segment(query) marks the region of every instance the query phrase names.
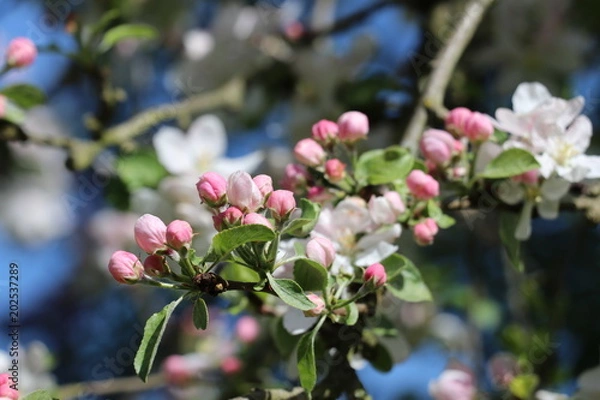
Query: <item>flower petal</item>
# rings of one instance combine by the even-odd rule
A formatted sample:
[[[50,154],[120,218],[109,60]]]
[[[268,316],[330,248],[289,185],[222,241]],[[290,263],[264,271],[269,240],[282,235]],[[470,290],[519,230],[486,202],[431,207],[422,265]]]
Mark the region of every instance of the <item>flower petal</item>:
[[[177,175],[192,171],[194,167],[194,157],[191,151],[187,139],[182,131],[173,127],[163,127],[153,136],[153,144],[157,153],[159,162],[172,174]]]
[[[526,82],[519,85],[513,95],[512,100],[513,109],[516,113],[521,114],[528,113],[536,108],[545,101],[546,101],[552,98],[551,94],[545,86],[538,82]]]
[[[561,199],[568,191],[570,186],[570,182],[560,178],[556,177],[551,178],[546,180],[541,186],[541,194],[544,199],[557,201]]]
[[[234,158],[220,158],[214,161],[212,168],[213,171],[217,172],[226,177],[237,171],[242,171],[251,172],[257,169],[264,159],[264,153],[261,151],[257,151],[240,157]]]
[[[205,158],[212,160],[219,158],[225,154],[227,147],[227,137],[225,128],[223,122],[216,116],[212,114],[208,114],[200,117],[193,121],[188,130],[188,137],[189,145],[193,150],[198,160]],[[212,162],[207,162],[209,170]]]
[[[581,115],[575,119],[571,125],[569,126],[564,135],[564,138],[567,142],[572,144],[579,152],[584,153],[588,149],[593,132],[592,124],[590,120],[587,116]]]

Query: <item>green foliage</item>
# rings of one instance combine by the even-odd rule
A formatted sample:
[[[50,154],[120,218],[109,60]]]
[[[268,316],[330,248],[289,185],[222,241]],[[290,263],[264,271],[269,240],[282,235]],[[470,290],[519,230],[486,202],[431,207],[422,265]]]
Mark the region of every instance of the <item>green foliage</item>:
[[[431,301],[432,297],[431,292],[423,280],[419,271],[409,259],[399,254],[393,254],[381,262],[385,268],[387,276],[387,288],[394,296],[400,299],[411,302]]]
[[[152,26],[145,24],[123,24],[110,29],[106,31],[99,45],[99,49],[101,52],[105,52],[109,50],[122,40],[131,38],[148,40],[156,38],[158,35],[158,31]]]
[[[510,261],[519,272],[524,272],[524,264],[521,255],[521,242],[515,238],[515,231],[520,217],[514,213],[504,212],[500,214],[499,225],[499,235]]]
[[[23,397],[21,397],[21,400],[58,400],[58,398],[53,396],[51,393],[45,390],[37,390]]]
[[[372,150],[362,154],[357,162],[355,174],[357,180],[363,186],[368,184],[373,185],[387,184],[406,177],[410,172],[414,163],[414,158],[407,149],[397,146],[392,146],[385,149]]]
[[[301,386],[310,394],[316,385],[317,375],[315,353],[315,339],[317,330],[315,329],[304,334],[301,338],[298,344],[297,354],[298,364],[298,369]]]
[[[540,167],[539,163],[531,153],[525,150],[517,148],[512,148],[503,152],[490,162],[479,176],[483,178],[496,179],[506,178],[524,173],[528,171],[536,169]]]
[[[44,104],[47,99],[45,93],[35,86],[26,84],[16,84],[1,89],[0,94],[4,95],[20,108],[26,110],[38,105]]]
[[[537,375],[533,374],[521,374],[514,378],[511,382],[509,388],[510,392],[515,396],[520,399],[530,399],[539,383],[539,379]]]
[[[452,226],[456,223],[455,219],[443,213],[442,209],[438,205],[435,200],[429,200],[427,206],[427,210],[429,217],[435,220],[438,226],[442,229],[446,229]]]
[[[235,249],[245,244],[252,242],[266,243],[275,239],[276,235],[273,230],[263,225],[255,224],[250,225],[245,225],[224,230],[215,235],[212,242],[212,253],[218,258],[223,256],[229,253]]]
[[[194,326],[198,329],[204,330],[207,329],[209,321],[209,314],[207,305],[204,299],[200,297],[198,297],[194,304],[193,311],[193,320]]]
[[[134,368],[137,375],[144,381],[146,381],[151,369],[160,343],[169,319],[174,310],[184,297],[182,297],[168,304],[159,312],[152,315],[147,321],[144,330],[143,337],[134,360]]]
[[[276,279],[271,274],[267,274],[268,282],[273,290],[286,304],[304,311],[313,309],[316,305],[308,299],[299,284],[292,280],[288,279]]]
[[[158,160],[156,153],[152,150],[142,150],[134,153],[124,155],[118,158],[116,165],[116,171],[119,177],[126,187],[131,191],[144,187],[156,188],[161,180],[169,174]]]
[[[301,216],[293,220],[283,229],[282,234],[301,238],[307,236],[316,224],[320,213],[320,205],[303,198],[300,201]]]
[[[312,291],[325,290],[327,283],[327,270],[320,264],[312,260],[305,258],[295,261],[293,273],[295,281],[306,291]]]

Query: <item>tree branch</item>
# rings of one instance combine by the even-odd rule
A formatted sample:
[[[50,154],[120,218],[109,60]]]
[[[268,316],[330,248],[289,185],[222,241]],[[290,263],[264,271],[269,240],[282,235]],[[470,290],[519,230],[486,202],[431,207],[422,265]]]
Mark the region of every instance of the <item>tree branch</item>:
[[[438,117],[444,119],[448,112],[443,104],[444,96],[449,82],[458,62],[480,23],[486,10],[490,7],[494,0],[471,0],[466,7],[458,24],[451,37],[437,55],[431,62],[433,69],[427,82],[415,111],[402,139],[401,145],[408,148],[415,154],[419,140],[427,122],[427,109],[433,111]]]

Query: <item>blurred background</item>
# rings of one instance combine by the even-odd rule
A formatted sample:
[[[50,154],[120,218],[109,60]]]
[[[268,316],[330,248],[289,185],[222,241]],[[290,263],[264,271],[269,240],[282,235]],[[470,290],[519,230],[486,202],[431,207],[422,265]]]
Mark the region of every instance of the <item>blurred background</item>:
[[[112,252],[121,248],[136,252],[132,226],[139,215],[149,211],[165,219],[186,218],[199,231],[210,232],[212,221],[202,212],[193,184],[202,172],[232,166],[280,177],[296,140],[309,136],[311,124],[323,118],[334,119],[350,108],[366,113],[371,120],[370,148],[399,143],[416,103],[418,89],[430,70],[429,62],[447,39],[465,4],[463,0],[263,0],[255,1],[179,0],[167,2],[156,0],[98,1],[90,0],[0,0],[0,51],[16,36],[30,37],[41,52],[34,65],[2,75],[0,88],[25,82],[39,87],[46,97],[46,104],[28,110],[26,130],[39,136],[89,138],[152,107],[170,104],[235,85],[227,100],[151,129],[148,133],[102,151],[88,169],[73,172],[65,151],[29,143],[0,143],[0,251],[2,262],[0,310],[8,310],[8,269],[11,262],[19,266],[21,391],[25,393],[38,388],[61,387],[65,395],[83,398],[228,398],[262,382],[285,386],[294,380],[293,368],[272,354],[256,353],[271,346],[268,321],[258,318],[260,347],[240,344],[234,333],[241,316],[228,317],[213,303],[214,336],[197,334],[191,326],[189,310],[179,310],[159,351],[155,381],[148,391],[133,379],[132,361],[145,319],[169,301],[171,294],[145,287],[122,287],[112,280],[105,267]],[[472,371],[480,389],[493,397],[498,388],[493,367],[526,360],[540,377],[542,385],[570,395],[575,391],[577,377],[600,362],[599,229],[582,216],[569,213],[554,221],[534,221],[533,237],[523,246],[527,273],[519,274],[508,264],[497,234],[497,215],[488,208],[457,215],[460,223],[440,235],[434,247],[424,250],[401,238],[401,251],[411,256],[434,293],[434,304],[397,304],[389,311],[399,335],[388,344],[398,365],[385,375],[366,364],[358,374],[376,399],[429,399],[426,386],[450,363]],[[492,115],[497,107],[510,107],[510,97],[520,81],[541,81],[558,97],[585,96],[585,113],[598,126],[600,98],[600,2],[589,0],[498,0],[487,14],[453,76],[445,101],[447,107],[464,106]],[[174,377],[164,377],[168,355],[194,353],[186,362],[207,367],[201,385],[179,388]],[[122,24],[142,24],[149,31],[104,48],[103,33]],[[224,360],[237,352],[243,362],[243,375],[229,374]],[[204,131],[206,147],[196,148],[186,139],[191,130]],[[0,350],[7,352],[12,339],[0,334]],[[1,311],[0,325],[9,325],[9,313]],[[103,381],[101,386],[72,385],[90,381]],[[3,352],[0,359],[6,369],[11,358]],[[599,155],[597,134],[590,152]],[[192,160],[188,164],[169,161],[180,157]],[[221,366],[218,373],[207,372],[214,366]]]

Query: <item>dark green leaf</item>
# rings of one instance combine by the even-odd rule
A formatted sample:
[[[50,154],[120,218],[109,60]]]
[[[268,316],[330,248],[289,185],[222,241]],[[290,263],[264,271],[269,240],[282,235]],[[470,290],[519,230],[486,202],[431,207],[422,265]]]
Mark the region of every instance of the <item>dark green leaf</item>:
[[[170,303],[159,312],[152,315],[148,320],[145,325],[143,337],[135,357],[134,364],[134,368],[137,375],[145,382],[151,370],[157,350],[169,319],[173,311],[184,297],[182,297]]]
[[[374,185],[387,184],[406,177],[412,169],[414,162],[414,157],[405,149],[398,146],[393,146],[386,149],[372,150],[362,154],[357,163],[355,175],[358,181],[362,184],[369,184]]]
[[[288,279],[275,279],[271,274],[267,274],[269,284],[282,301],[291,306],[303,310],[310,310],[314,308],[315,304],[307,298],[301,287],[295,281]]]
[[[490,162],[479,176],[483,178],[496,179],[505,178],[521,174],[528,171],[539,168],[540,166],[534,156],[529,152],[525,150],[517,148],[512,148],[503,152]]]
[[[293,335],[286,330],[283,324],[283,318],[281,317],[274,320],[273,322],[271,331],[272,337],[277,348],[280,353],[284,358],[288,358],[292,353],[296,347],[300,338],[300,335]]]
[[[295,281],[306,291],[312,291],[325,290],[327,283],[327,271],[323,266],[316,262],[307,258],[303,258],[295,261],[293,273]]]
[[[308,393],[312,392],[316,384],[317,376],[315,353],[315,336],[313,331],[304,334],[299,341],[297,353],[299,378],[301,385],[305,390]]]
[[[152,39],[158,36],[157,30],[152,26],[145,24],[123,24],[110,29],[105,33],[99,45],[99,51],[104,52],[110,50],[114,45],[123,40],[131,38],[140,39]]]
[[[0,94],[4,95],[12,101],[13,103],[21,108],[26,110],[38,105],[45,103],[47,99],[45,93],[35,86],[26,84],[19,84],[6,87],[0,90]]]
[[[515,233],[519,220],[519,216],[514,213],[504,212],[500,214],[499,227],[499,235],[506,251],[509,259],[515,268],[520,272],[524,272],[524,264],[521,258],[521,242],[515,238]]]
[[[158,160],[156,153],[152,150],[144,150],[135,153],[124,155],[118,158],[116,165],[117,174],[130,191],[145,187],[156,188],[161,180],[169,174]]]
[[[283,230],[282,234],[285,234],[297,237],[306,237],[314,227],[316,225],[320,211],[320,205],[303,198],[300,201],[301,216],[291,221]]]
[[[419,271],[409,259],[398,254],[393,254],[381,262],[385,268],[387,276],[387,288],[393,295],[403,300],[411,302],[432,301],[432,296]]]
[[[204,330],[208,328],[209,318],[208,308],[204,299],[200,297],[198,297],[194,304],[193,313],[193,320],[194,326],[198,329]]]
[[[218,258],[232,251],[238,247],[250,242],[259,242],[264,243],[274,240],[276,236],[275,232],[271,229],[263,225],[255,224],[251,225],[245,225],[224,230],[215,235],[212,242],[212,250]]]

